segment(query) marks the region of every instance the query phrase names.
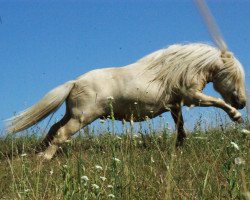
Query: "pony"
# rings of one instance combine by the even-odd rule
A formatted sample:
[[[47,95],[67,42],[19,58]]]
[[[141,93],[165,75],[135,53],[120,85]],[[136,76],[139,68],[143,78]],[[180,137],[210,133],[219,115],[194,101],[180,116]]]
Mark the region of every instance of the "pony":
[[[62,119],[53,125],[41,143],[45,148],[38,155],[47,160],[51,159],[61,144],[62,144],[75,133],[98,118],[107,118],[110,114],[110,103],[112,100],[113,112],[116,120],[120,120],[133,121],[137,122],[160,115],[161,113],[169,111],[176,125],[177,134],[176,145],[181,146],[186,136],[182,114],[182,106],[212,106],[223,109],[233,121],[241,123],[243,121],[240,112],[236,109],[242,109],[246,106],[245,79],[245,74],[242,66],[232,53],[228,51],[224,52],[213,46],[202,43],[191,43],[187,44],[175,44],[152,53],[146,56],[134,63],[121,67],[97,69],[82,75],[74,80],[69,81],[57,87],[46,94],[39,102],[10,119],[7,124],[7,133],[16,133],[26,129],[37,123],[55,111],[66,101],[66,112]],[[212,82],[215,90],[219,92],[224,100],[207,95],[202,92],[205,86],[208,82]]]

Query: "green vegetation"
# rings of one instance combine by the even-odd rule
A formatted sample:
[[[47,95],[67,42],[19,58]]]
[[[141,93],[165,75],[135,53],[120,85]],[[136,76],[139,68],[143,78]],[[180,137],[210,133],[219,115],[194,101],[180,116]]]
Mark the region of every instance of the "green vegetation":
[[[41,139],[33,135],[23,136],[16,138],[8,137],[0,140],[0,199],[118,199],[140,199],[144,200],[163,199],[250,199],[250,134],[238,127],[229,127],[223,130],[219,129],[213,129],[206,131],[197,130],[189,134],[184,146],[179,149],[175,150],[175,134],[170,134],[169,128],[154,131],[149,120],[149,129],[142,135],[140,131],[135,133],[133,128],[127,128],[121,135],[116,135],[110,119],[111,130],[105,130],[102,134],[96,135],[87,130],[66,143],[57,154],[55,158],[48,162],[42,162],[36,157],[34,149],[39,143]]]

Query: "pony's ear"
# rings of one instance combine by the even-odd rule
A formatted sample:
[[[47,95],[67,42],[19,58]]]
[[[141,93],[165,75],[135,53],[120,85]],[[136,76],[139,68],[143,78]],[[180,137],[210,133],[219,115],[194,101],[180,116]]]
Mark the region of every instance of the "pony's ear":
[[[228,51],[224,51],[226,52],[221,52],[221,56],[222,60],[224,63],[228,61],[226,60],[233,58],[233,53],[232,53]]]

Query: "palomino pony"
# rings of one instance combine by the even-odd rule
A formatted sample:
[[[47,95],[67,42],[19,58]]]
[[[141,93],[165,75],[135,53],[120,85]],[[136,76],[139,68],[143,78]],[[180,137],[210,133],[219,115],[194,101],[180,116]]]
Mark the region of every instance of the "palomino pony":
[[[177,130],[177,145],[181,145],[186,135],[183,126],[184,125],[181,108],[183,105],[190,106],[213,106],[223,109],[230,117],[234,121],[239,122],[243,121],[241,115],[237,110],[245,107],[246,102],[246,98],[244,82],[244,71],[239,61],[228,51],[224,52],[207,44],[195,43],[193,44],[176,44],[148,55],[134,63],[124,67],[99,69],[91,71],[81,76],[76,79],[65,83],[52,90],[48,93],[36,104],[11,119],[6,130],[10,133],[15,133],[24,130],[38,122],[59,108],[64,101],[66,101],[66,112],[63,118],[51,127],[43,142],[47,149],[39,154],[45,159],[51,159],[56,152],[59,146],[80,129],[97,119],[97,118],[106,117],[110,114],[110,97],[112,97],[113,109],[115,119],[120,120],[124,120],[143,121],[147,116],[154,117],[164,112],[170,111],[175,122]],[[208,82],[213,82],[215,90],[219,92],[224,100],[205,95],[201,92]]]

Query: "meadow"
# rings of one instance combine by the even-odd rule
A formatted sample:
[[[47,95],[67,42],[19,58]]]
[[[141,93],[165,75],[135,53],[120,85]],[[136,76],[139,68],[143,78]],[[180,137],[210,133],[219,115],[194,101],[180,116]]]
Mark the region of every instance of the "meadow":
[[[240,126],[232,123],[208,129],[201,128],[201,121],[196,122],[195,128],[188,136],[183,147],[176,149],[175,144],[176,136],[163,120],[161,129],[156,129],[151,119],[146,122],[147,127],[135,129],[133,125],[122,127],[122,132],[118,134],[115,130],[113,120],[110,119],[101,123],[109,123],[108,128],[104,128],[99,134],[94,134],[91,129],[87,127],[62,146],[52,161],[42,162],[36,157],[35,148],[42,139],[37,133],[39,129],[30,130],[18,137],[9,136],[0,139],[0,199],[116,199],[129,200],[140,199],[144,200],[165,199],[250,199],[250,135],[248,122]]]

